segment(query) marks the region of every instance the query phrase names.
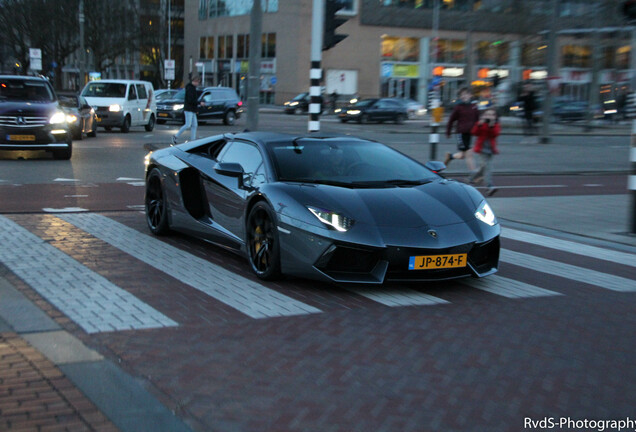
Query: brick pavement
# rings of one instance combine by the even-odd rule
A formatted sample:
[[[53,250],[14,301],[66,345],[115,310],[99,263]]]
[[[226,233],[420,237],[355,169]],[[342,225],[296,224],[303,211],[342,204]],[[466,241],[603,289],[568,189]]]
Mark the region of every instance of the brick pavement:
[[[55,365],[14,332],[0,333],[0,431],[23,432],[85,431],[114,432],[119,431],[64,375]]]

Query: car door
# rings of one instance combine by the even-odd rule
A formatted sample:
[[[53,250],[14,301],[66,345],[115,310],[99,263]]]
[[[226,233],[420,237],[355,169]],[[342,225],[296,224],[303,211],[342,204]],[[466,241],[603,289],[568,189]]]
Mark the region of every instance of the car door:
[[[214,107],[213,105],[212,94],[208,91],[204,91],[202,95],[199,97],[199,101],[204,103],[198,106],[198,115],[197,113],[199,119],[204,119],[212,117]]]
[[[233,176],[220,174],[215,171],[211,173],[210,178],[204,181],[204,187],[209,207],[209,212],[213,220],[227,234],[241,241],[245,238],[244,217],[247,198],[252,195],[265,178],[263,157],[256,145],[242,141],[231,141],[221,150],[217,158],[218,164],[229,163],[240,164],[243,169],[243,174],[240,179]]]
[[[138,99],[139,118],[140,124],[147,124],[149,119],[150,111],[150,104],[149,95],[144,84],[140,83],[135,85]]]
[[[131,126],[140,124],[140,117],[141,117],[137,95],[136,89],[134,84],[131,82],[128,86],[127,99],[127,105],[128,111],[131,117]]]

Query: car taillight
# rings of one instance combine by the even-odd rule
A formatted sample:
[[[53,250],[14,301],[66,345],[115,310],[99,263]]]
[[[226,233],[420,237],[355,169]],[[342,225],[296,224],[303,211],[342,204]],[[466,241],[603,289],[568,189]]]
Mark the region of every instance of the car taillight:
[[[237,103],[238,107],[240,107],[244,104],[242,103],[244,102],[240,101]]]

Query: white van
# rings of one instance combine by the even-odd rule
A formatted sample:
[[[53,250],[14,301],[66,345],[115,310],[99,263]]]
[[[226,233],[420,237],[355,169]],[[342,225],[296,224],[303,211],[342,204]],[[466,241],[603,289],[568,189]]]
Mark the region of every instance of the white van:
[[[80,93],[94,109],[97,115],[97,125],[110,131],[114,126],[120,128],[122,132],[127,133],[132,126],[144,126],[147,131],[152,131],[154,127],[156,118],[156,105],[153,86],[149,81],[129,80],[107,80],[90,81]]]

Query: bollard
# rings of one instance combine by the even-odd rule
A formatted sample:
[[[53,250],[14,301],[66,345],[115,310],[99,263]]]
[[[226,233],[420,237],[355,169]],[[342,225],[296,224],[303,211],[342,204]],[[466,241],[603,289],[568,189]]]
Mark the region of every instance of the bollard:
[[[429,136],[430,151],[429,160],[436,160],[437,146],[439,143],[439,135],[438,131],[439,123],[433,122],[431,125],[431,132]]]
[[[630,190],[631,194],[630,227],[630,233],[636,234],[636,119],[632,121],[631,143],[630,154],[630,160],[631,170],[628,182],[628,189]]]
[[[437,146],[440,140],[438,130],[443,114],[443,107],[440,106],[440,102],[438,99],[434,99],[431,105],[432,109],[431,124],[431,132],[429,136],[430,152],[429,160],[435,160],[437,156]]]

